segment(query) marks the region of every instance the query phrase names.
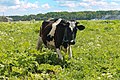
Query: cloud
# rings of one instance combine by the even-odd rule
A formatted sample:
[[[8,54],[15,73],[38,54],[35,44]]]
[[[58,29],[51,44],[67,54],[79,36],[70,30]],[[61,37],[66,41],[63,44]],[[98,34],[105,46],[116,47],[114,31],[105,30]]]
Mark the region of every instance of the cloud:
[[[90,4],[88,4],[84,2],[80,3],[77,4],[80,6],[81,6],[85,8],[90,8],[91,7]]]
[[[27,9],[30,8],[38,8],[38,5],[34,3],[27,3],[25,4],[24,2],[22,5],[21,3],[21,8]]]
[[[23,10],[28,9],[32,9],[39,8],[38,3],[36,2],[32,3],[25,1],[27,0],[21,0],[23,1],[19,0],[0,0],[0,12],[3,12],[9,10],[16,10],[25,9]]]
[[[7,8],[10,9],[14,10],[20,8],[20,5],[14,5],[16,6],[11,6]]]
[[[53,0],[56,1],[80,1],[78,0]]]
[[[5,6],[0,5],[0,12],[3,12],[7,10],[7,7]]]
[[[120,10],[119,8],[120,6],[118,3],[114,2],[107,2],[103,0],[98,1],[94,0],[95,1],[89,2],[89,5],[93,7],[94,8],[98,8],[100,10],[114,10],[112,9],[116,10]]]
[[[50,9],[52,7],[47,3],[43,4],[39,4],[41,3],[37,1],[33,2],[29,2],[28,0],[0,0],[0,12],[5,12],[14,10],[15,11],[19,11],[17,12],[22,11],[22,12],[26,11],[30,11],[31,10],[32,12],[33,8],[35,10],[36,8],[36,10],[40,9],[41,11],[44,10]]]
[[[50,9],[50,7],[48,3],[41,5],[41,7],[45,9]]]
[[[100,8],[100,10],[120,10],[120,4],[115,2],[106,3],[106,5],[102,5],[99,7]],[[100,7],[101,7],[101,8]]]
[[[73,8],[78,6],[74,3],[69,1],[65,1],[67,2],[60,3],[60,6],[68,7]]]
[[[76,4],[76,1],[78,0],[63,0],[65,1],[61,0],[56,0],[56,1],[59,5],[61,7],[65,7],[74,8],[78,6],[78,4]]]
[[[58,12],[65,11],[70,11],[68,12],[75,11],[89,11],[93,10],[91,11],[102,10],[120,10],[120,3],[119,5],[120,1],[118,0],[51,0],[53,1],[49,0],[50,1],[46,0],[32,0],[34,1],[30,0],[0,0],[0,12],[4,12],[8,14],[8,15],[18,13],[19,14],[26,14],[37,13],[42,12],[40,13],[56,11]],[[31,1],[33,2],[30,2]],[[14,13],[13,12],[14,10]]]
[[[20,4],[20,1],[18,0],[0,0],[0,5],[9,6],[13,6],[17,4]]]
[[[105,0],[81,0],[84,2],[100,2],[98,1],[102,2],[101,1],[109,2],[111,1]]]
[[[116,6],[120,6],[119,4],[115,2],[111,2],[110,4]]]
[[[120,0],[118,3],[118,0],[109,1],[107,0],[55,0],[59,5],[61,7],[67,7],[68,9],[73,8],[75,9],[76,8],[87,10],[120,10],[120,3],[119,5]]]
[[[116,2],[120,2],[119,0],[111,0],[114,2],[115,1]]]

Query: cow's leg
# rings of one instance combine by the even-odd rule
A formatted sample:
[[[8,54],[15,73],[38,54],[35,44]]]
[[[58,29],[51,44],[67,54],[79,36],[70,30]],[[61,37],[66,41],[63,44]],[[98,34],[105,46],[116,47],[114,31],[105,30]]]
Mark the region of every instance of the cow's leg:
[[[73,58],[72,57],[72,49],[70,45],[68,48],[69,59]]]
[[[39,35],[37,45],[36,49],[39,50],[42,48],[42,44],[43,42],[41,37]]]
[[[56,51],[59,57],[59,59],[63,60],[63,58],[59,48],[56,48]]]

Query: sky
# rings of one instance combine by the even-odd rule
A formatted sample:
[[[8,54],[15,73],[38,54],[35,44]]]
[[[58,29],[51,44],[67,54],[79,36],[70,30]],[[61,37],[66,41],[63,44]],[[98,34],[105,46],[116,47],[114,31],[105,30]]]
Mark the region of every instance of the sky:
[[[120,0],[0,0],[0,15],[1,17],[4,13],[5,16],[22,15],[20,16],[24,15],[37,14],[42,13],[53,12],[57,12],[66,11],[71,12],[86,11],[93,11],[106,10],[104,11],[111,10],[120,10]]]

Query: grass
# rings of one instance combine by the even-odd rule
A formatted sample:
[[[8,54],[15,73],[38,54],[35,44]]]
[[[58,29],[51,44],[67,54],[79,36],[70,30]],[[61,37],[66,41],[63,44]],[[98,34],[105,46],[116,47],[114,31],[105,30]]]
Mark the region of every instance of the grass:
[[[19,22],[3,23],[5,22],[0,23],[0,79],[19,80],[23,79],[24,80],[76,80],[119,80],[120,78],[120,26],[120,21],[118,20],[100,20],[94,21],[88,20],[90,21],[80,21],[81,23],[82,24],[86,26],[86,29],[83,31],[78,31],[77,36],[76,43],[73,47],[72,45],[73,54],[73,58],[70,60],[68,60],[68,55],[67,55],[63,53],[65,59],[63,61],[59,61],[57,56],[53,50],[50,50],[43,47],[42,51],[38,51],[35,49],[37,41],[39,30],[40,25],[41,27],[41,21],[37,22]]]

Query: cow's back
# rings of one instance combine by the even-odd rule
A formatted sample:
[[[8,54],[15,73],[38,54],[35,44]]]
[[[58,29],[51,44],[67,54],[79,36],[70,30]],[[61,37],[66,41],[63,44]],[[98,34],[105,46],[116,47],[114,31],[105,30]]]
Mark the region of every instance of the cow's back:
[[[41,34],[44,32],[45,28],[49,27],[47,26],[49,25],[53,22],[48,21],[44,21],[43,20],[42,25],[40,28]]]
[[[65,29],[67,26],[63,25],[63,23],[64,25],[66,21],[59,19],[52,19],[54,20],[47,21],[43,21],[40,32],[40,35],[45,45],[47,46],[52,43],[52,46],[54,43],[54,47],[58,48],[59,47],[63,44],[63,40]],[[66,45],[65,49],[67,47]]]

